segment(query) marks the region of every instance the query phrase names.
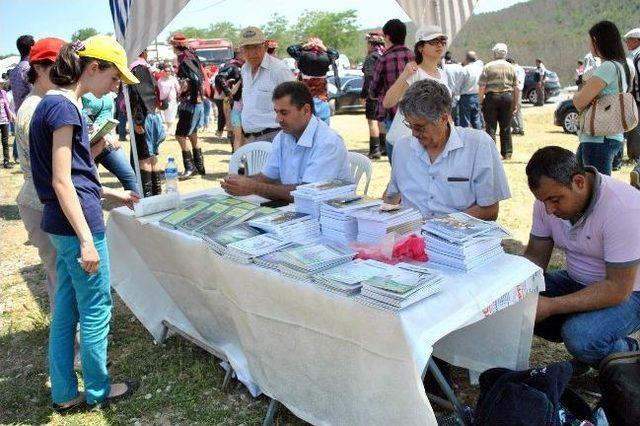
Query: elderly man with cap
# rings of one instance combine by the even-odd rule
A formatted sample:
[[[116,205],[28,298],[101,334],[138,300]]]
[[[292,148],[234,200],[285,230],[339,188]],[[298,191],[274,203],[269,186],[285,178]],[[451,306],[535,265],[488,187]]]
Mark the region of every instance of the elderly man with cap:
[[[503,159],[510,159],[512,155],[511,120],[519,105],[520,92],[515,69],[506,59],[508,51],[507,45],[503,43],[497,43],[492,49],[494,60],[485,65],[479,80],[479,101],[481,105],[487,133],[495,140],[497,125],[500,125],[500,151]]]
[[[243,106],[241,115],[242,127],[248,142],[259,141],[272,141],[280,130],[271,100],[275,87],[284,82],[293,80],[294,76],[284,62],[273,56],[267,54],[266,38],[260,29],[256,27],[247,27],[240,32],[240,45],[245,61],[241,69],[241,74],[243,83],[242,102]]]
[[[498,217],[500,201],[511,197],[506,176],[494,143],[486,133],[480,130],[458,127],[453,124],[451,114],[452,97],[446,86],[434,79],[424,79],[413,84],[408,88],[399,104],[400,110],[405,117],[405,123],[413,135],[403,137],[394,145],[391,178],[385,193],[385,201],[392,204],[400,202],[404,205],[418,209],[425,219],[460,211],[484,220],[494,220]]]
[[[636,79],[634,80],[633,91],[633,95],[640,110],[640,27],[631,30],[625,34],[624,39],[626,45],[629,52],[628,57],[628,62],[632,62],[635,70]],[[637,127],[626,133],[625,135],[627,142],[627,154],[629,158],[638,161],[635,167],[631,174],[631,184],[638,189],[640,189],[640,126]]]

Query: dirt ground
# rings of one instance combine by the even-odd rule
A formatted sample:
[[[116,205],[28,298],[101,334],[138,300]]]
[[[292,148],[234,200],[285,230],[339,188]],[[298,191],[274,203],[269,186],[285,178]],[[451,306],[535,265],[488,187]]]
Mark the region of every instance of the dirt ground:
[[[142,389],[130,401],[96,413],[79,414],[62,417],[51,413],[47,380],[46,352],[49,315],[43,271],[35,248],[28,243],[26,234],[18,213],[15,198],[23,181],[18,166],[10,170],[0,170],[0,424],[213,424],[238,425],[259,424],[266,411],[267,398],[252,399],[244,388],[236,384],[228,394],[220,390],[223,374],[212,357],[181,339],[171,338],[163,349],[154,345],[149,335],[120,300],[116,297],[111,336],[110,357],[115,378],[138,377],[142,378]],[[526,136],[514,136],[514,154],[511,160],[504,162],[513,198],[501,203],[499,221],[512,232],[513,238],[506,243],[509,252],[521,254],[528,239],[533,198],[526,185],[525,166],[534,151],[542,146],[559,145],[575,151],[578,138],[563,133],[562,129],[553,125],[553,104],[540,108],[524,106]],[[214,137],[213,132],[205,132],[202,136],[207,175],[180,183],[180,191],[184,193],[217,185],[226,174],[230,149],[228,142]],[[343,136],[349,150],[367,154],[368,136],[365,118],[362,114],[333,116],[331,125]],[[537,366],[569,358],[562,345],[552,344],[535,339],[530,364]],[[373,174],[369,194],[375,196],[381,195],[388,181],[390,168],[387,159],[373,161]],[[473,406],[478,388],[469,386],[465,372],[455,369],[453,375],[457,390],[466,402]],[[176,156],[181,167],[178,145],[172,137],[161,145],[161,164],[170,155]],[[280,410],[279,424],[304,424],[285,410]],[[593,375],[576,384],[579,390],[588,391],[593,387]],[[117,187],[117,182],[101,167],[100,174],[105,185]],[[627,182],[631,166],[627,165],[613,176]],[[564,260],[557,253],[552,260],[553,267],[560,267]]]

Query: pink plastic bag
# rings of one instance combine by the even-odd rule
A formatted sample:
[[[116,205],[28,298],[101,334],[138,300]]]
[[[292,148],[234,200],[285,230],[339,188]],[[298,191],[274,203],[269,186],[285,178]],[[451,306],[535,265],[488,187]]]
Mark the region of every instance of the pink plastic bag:
[[[424,262],[428,260],[425,248],[424,239],[416,234],[412,234],[396,241],[394,234],[389,234],[379,244],[367,244],[357,243],[349,245],[359,252],[356,257],[364,260],[371,259],[390,264],[394,264],[405,261],[417,261]]]

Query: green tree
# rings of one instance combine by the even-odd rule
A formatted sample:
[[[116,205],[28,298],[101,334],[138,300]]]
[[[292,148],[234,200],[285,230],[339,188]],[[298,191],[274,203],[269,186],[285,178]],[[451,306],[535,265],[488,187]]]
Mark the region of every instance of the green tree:
[[[85,40],[90,37],[98,34],[97,30],[91,27],[86,27],[88,28],[83,28],[79,29],[72,34],[71,37],[71,41],[81,40]]]
[[[223,21],[212,24],[208,27],[207,32],[209,38],[225,38],[231,40],[235,46],[239,41],[239,37],[240,29],[235,25],[231,22],[227,21]]]
[[[278,49],[279,56],[287,57],[286,48],[291,45],[303,41],[301,40],[297,40],[297,36],[292,29],[288,21],[284,16],[274,13],[266,24],[261,28],[268,39],[272,39],[277,41],[279,45],[279,51]]]

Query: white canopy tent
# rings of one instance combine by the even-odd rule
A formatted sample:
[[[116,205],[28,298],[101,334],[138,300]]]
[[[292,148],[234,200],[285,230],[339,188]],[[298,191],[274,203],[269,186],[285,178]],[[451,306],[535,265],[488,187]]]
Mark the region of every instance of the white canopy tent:
[[[160,2],[156,0],[109,0],[117,40],[122,44],[127,53],[129,62],[133,61],[161,32],[182,9],[188,4],[190,0],[167,0]],[[418,27],[426,25],[439,25],[451,40],[456,35],[471,15],[474,7],[478,0],[395,0]],[[141,189],[140,172],[133,128],[134,129],[129,98],[128,90],[124,90],[127,114],[130,132],[131,147],[133,151],[134,165],[140,189]]]

